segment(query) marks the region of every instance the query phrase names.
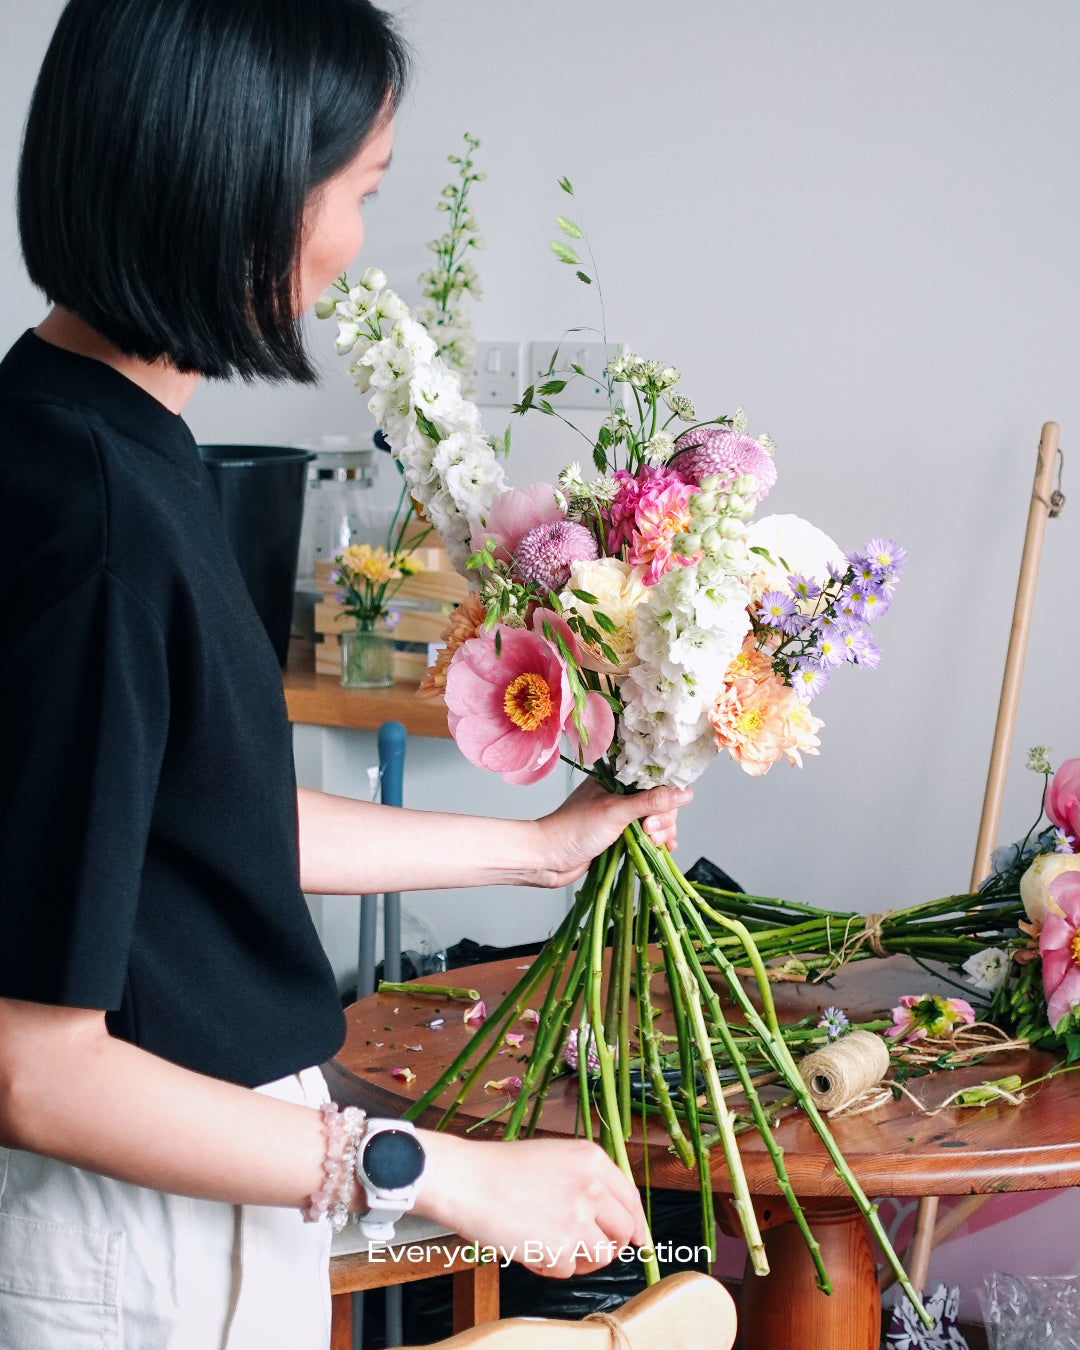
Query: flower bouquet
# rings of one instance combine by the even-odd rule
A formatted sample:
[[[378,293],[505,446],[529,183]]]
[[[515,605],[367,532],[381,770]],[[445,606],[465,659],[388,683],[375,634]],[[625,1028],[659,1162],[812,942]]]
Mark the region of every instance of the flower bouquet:
[[[441,665],[450,729],[466,758],[514,783],[535,783],[565,760],[615,792],[693,782],[723,750],[750,775],[818,751],[822,724],[810,702],[839,666],[874,667],[880,658],[867,625],[890,604],[903,562],[903,550],[882,539],[848,555],[813,526],[793,517],[751,518],[777,479],[773,448],[766,436],[750,436],[743,413],[700,420],[671,366],[623,352],[606,369],[610,412],[591,447],[592,478],[573,463],[553,483],[510,488],[501,462],[510,440],[493,446],[429,334],[372,269],[353,286],[343,279],[322,306],[339,320],[339,349],[352,355],[352,372],[404,472],[409,490],[476,591],[465,616],[453,625]],[[416,1114],[459,1083],[444,1124],[482,1077],[516,1021],[535,1003],[539,1011],[535,1039],[504,1125],[509,1139],[536,1129],[546,1091],[571,1045],[582,1088],[582,1129],[592,1138],[591,1094],[598,1100],[599,1139],[628,1174],[632,1114],[658,1113],[681,1161],[698,1173],[707,1241],[713,1238],[710,1150],[720,1148],[755,1271],[768,1268],[735,1138],[747,1123],[762,1133],[778,1182],[814,1258],[822,1290],[831,1287],[813,1236],[787,1178],[783,1155],[741,1048],[748,1041],[808,1117],[903,1284],[913,1294],[879,1221],[804,1086],[773,1005],[768,974],[748,925],[711,905],[636,823],[592,864],[564,921],[516,986],[479,1026],[467,1049],[419,1099]],[[526,392],[516,412],[561,417],[552,399],[584,371],[557,368],[557,355],[545,377]],[[577,224],[560,216],[556,255],[592,286],[571,243],[584,238]],[[677,1026],[674,1047],[656,1031],[654,989],[664,982]],[[733,1066],[745,1103],[737,1120],[721,1084],[717,1054]],[[750,969],[762,1009],[752,1002],[738,971]],[[731,1018],[713,984],[718,978],[738,1013]]]

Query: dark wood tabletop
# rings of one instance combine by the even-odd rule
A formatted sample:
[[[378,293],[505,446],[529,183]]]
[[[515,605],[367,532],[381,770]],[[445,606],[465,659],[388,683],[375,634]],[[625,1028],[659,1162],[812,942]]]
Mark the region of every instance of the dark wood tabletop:
[[[1064,1075],[1032,1089],[1021,1106],[995,1105],[922,1114],[903,1097],[863,1114],[830,1122],[837,1141],[865,1190],[872,1195],[963,1194],[1051,1188],[1080,1184],[1080,1073]],[[398,1115],[419,1098],[475,1032],[463,1022],[464,1004],[417,996],[375,994],[348,1009],[348,1036],[338,1062],[365,1085],[364,1094],[372,1109]],[[842,1007],[853,1022],[886,1013],[904,993],[956,992],[904,957],[855,962],[824,984],[780,983],[772,987],[781,1019],[793,1021],[831,1005]],[[797,1195],[809,1197],[846,1194],[807,1119],[793,1108],[782,1115],[777,1133]],[[910,1080],[910,1087],[930,1111],[956,1089],[1017,1072],[1025,1082],[1041,1076],[1056,1062],[1046,1054],[1030,1051],[993,1056],[977,1065]],[[424,978],[426,982],[476,987],[491,1012],[528,966],[528,960],[510,960]],[[572,1136],[578,1111],[576,1078],[556,1079],[543,1108],[541,1134]],[[661,1125],[649,1129],[651,1184],[660,1188],[696,1190],[696,1178],[669,1152]],[[752,1192],[764,1195],[776,1194],[775,1173],[759,1137],[751,1133],[741,1136],[740,1148]],[[521,1074],[534,1029],[523,1020],[514,1027],[526,1037],[520,1048],[506,1047],[492,1061],[481,1082]],[[505,1098],[479,1086],[466,1100],[452,1127],[459,1134],[494,1112]],[[714,1151],[713,1189],[722,1194],[730,1189],[721,1155]],[[636,1169],[644,1161],[640,1125],[636,1125],[630,1155]],[[497,1119],[472,1130],[476,1137],[499,1137],[502,1127]],[[407,1084],[391,1076],[396,1068],[409,1068],[416,1077]],[[432,1108],[420,1123],[432,1125],[440,1113]]]

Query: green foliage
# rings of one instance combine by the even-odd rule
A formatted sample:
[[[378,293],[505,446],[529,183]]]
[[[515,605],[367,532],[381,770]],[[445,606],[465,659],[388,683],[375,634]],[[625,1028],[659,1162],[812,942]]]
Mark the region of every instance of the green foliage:
[[[570,220],[561,216],[556,216],[556,223],[562,232],[571,238],[580,240],[584,238],[583,232],[577,224]]]
[[[580,263],[580,259],[576,253],[567,245],[558,240],[551,240],[550,247],[553,253],[563,262],[569,265],[577,267]]]

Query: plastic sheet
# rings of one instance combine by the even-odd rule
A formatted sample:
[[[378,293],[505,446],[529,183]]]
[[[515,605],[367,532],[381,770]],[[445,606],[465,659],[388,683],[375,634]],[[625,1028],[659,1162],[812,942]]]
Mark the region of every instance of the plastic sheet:
[[[1080,1350],[1080,1276],[1034,1276],[1022,1277],[993,1271],[978,1291],[986,1325],[990,1350],[1028,1350],[1036,1346],[1041,1350]]]
[[[933,1319],[933,1326],[926,1329],[907,1296],[900,1298],[894,1308],[892,1318],[883,1343],[886,1350],[969,1350],[967,1342],[957,1325],[960,1299],[959,1287],[948,1288],[940,1284],[935,1291],[924,1299],[926,1310]]]

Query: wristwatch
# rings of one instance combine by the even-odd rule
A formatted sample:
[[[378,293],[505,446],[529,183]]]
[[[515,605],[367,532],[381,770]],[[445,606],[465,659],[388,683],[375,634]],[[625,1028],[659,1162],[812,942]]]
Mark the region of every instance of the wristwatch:
[[[356,1157],[356,1177],[366,1196],[368,1211],[355,1217],[358,1225],[368,1240],[388,1243],[393,1240],[395,1223],[415,1204],[425,1172],[426,1162],[425,1151],[413,1125],[408,1121],[369,1118]]]

